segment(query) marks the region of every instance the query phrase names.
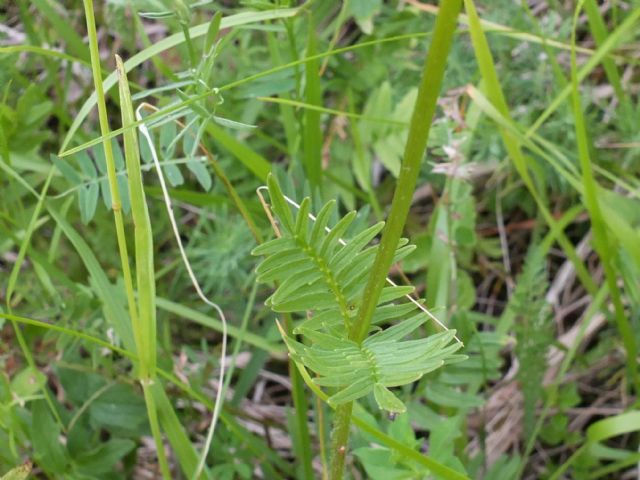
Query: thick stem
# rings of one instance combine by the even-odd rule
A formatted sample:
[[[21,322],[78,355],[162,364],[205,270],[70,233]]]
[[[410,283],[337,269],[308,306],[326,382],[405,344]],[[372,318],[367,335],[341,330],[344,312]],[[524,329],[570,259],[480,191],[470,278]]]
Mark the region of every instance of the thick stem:
[[[462,4],[462,0],[442,0],[436,22],[433,37],[425,63],[419,90],[411,121],[401,169],[394,195],[391,208],[372,270],[363,295],[364,300],[353,328],[349,335],[351,339],[360,342],[366,337],[377,302],[384,284],[406,221],[425,150],[431,124],[434,115],[449,52],[455,31],[456,20]]]
[[[435,25],[433,37],[425,63],[418,94],[412,117],[402,165],[387,222],[370,276],[363,295],[364,300],[349,336],[353,341],[362,342],[368,333],[373,315],[406,221],[425,150],[432,119],[434,115],[448,56],[453,40],[457,17],[462,5],[462,0],[442,0]],[[342,478],[346,453],[348,444],[351,413],[353,406],[350,402],[341,406],[336,410],[332,442],[332,451],[331,480],[338,480]]]
[[[353,401],[348,403],[338,406],[335,412],[333,432],[331,442],[332,455],[330,472],[329,476],[330,480],[338,480],[342,479],[346,454],[348,445],[347,445],[349,437],[350,423],[353,406]]]

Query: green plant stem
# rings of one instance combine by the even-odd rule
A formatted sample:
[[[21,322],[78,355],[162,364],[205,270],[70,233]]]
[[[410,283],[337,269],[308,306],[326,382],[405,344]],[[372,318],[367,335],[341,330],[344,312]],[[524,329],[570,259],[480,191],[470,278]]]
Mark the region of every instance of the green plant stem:
[[[168,480],[172,478],[164,450],[158,417],[157,409],[155,403],[153,392],[152,393],[153,384],[148,381],[141,381],[148,414],[149,422],[156,448],[161,472],[163,479]],[[153,373],[155,377],[155,366]]]
[[[334,426],[332,431],[331,444],[331,449],[332,455],[329,478],[332,480],[337,480],[343,478],[344,465],[345,461],[351,421],[351,417],[353,408],[353,402],[348,402],[337,407],[334,416]]]
[[[313,457],[311,450],[311,440],[307,420],[307,413],[309,407],[304,387],[304,382],[292,358],[289,358],[289,376],[291,381],[291,385],[296,426],[297,432],[296,439],[298,443],[296,450],[300,457],[298,461],[302,468],[303,479],[308,480],[313,480],[314,476],[312,463]],[[290,314],[283,314],[285,328],[288,334],[292,336],[293,322]]]
[[[401,169],[398,179],[390,211],[373,267],[363,295],[364,301],[358,312],[357,318],[351,329],[350,338],[358,342],[362,341],[367,335],[379,296],[383,287],[405,224],[426,146],[432,119],[434,115],[449,52],[454,36],[457,16],[461,8],[462,2],[458,0],[443,0],[436,21],[433,37],[424,67],[420,86],[411,121]]]
[[[139,367],[138,377],[143,388],[148,417],[156,447],[159,465],[164,479],[171,479],[168,463],[165,453],[158,418],[158,413],[153,394],[150,389],[156,380],[157,335],[156,330],[156,297],[152,229],[143,186],[137,132],[131,128],[124,132],[124,147],[134,231],[136,282],[138,298],[138,331],[133,331],[139,358]],[[119,83],[122,124],[127,127],[135,120],[129,86],[122,60],[117,54],[116,61]]]
[[[434,115],[448,57],[456,27],[456,21],[462,5],[461,0],[442,0],[436,21],[433,37],[424,66],[420,85],[411,121],[401,169],[388,218],[370,276],[363,294],[363,303],[349,333],[350,338],[360,343],[367,335],[378,300],[383,287],[405,224],[426,146],[432,119]],[[330,479],[335,480],[342,478],[345,457],[349,434],[349,428],[353,404],[350,402],[341,406],[336,410],[332,442],[332,462]]]
[[[111,142],[107,139],[110,132],[102,79],[101,74],[97,35],[92,0],[83,0],[85,12],[93,77],[96,94],[100,126],[107,171],[118,246],[130,317],[132,324],[136,345],[139,345],[139,340],[138,316],[134,293],[132,276],[129,264],[129,258],[125,235],[121,201],[117,182],[115,164]]]
[[[309,182],[313,188],[321,188],[322,164],[322,133],[320,119],[320,112],[311,109],[307,109],[304,114],[303,141],[304,150],[303,163]],[[305,63],[306,82],[305,89],[305,95],[306,103],[316,106],[320,106],[322,99],[319,70],[320,68],[318,60],[313,60]],[[315,26],[313,15],[310,13],[308,17],[308,37],[306,55],[309,57],[315,56],[317,48]]]
[[[124,149],[130,196],[131,212],[134,228],[134,246],[138,303],[138,326],[139,332],[133,331],[138,341],[137,346],[140,362],[140,369],[139,376],[140,380],[147,380],[151,379],[155,370],[156,356],[156,327],[155,282],[153,260],[153,243],[150,219],[144,193],[136,130],[129,129],[124,132]],[[129,88],[126,75],[121,58],[116,55],[117,70],[119,74],[119,88],[120,94],[122,123],[124,127],[135,121]]]

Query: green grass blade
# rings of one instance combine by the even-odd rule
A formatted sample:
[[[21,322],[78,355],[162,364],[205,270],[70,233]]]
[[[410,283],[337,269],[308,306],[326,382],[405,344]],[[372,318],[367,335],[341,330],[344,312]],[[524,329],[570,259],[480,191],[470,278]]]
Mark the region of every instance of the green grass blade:
[[[244,143],[238,140],[231,134],[227,132],[221,127],[212,122],[208,122],[206,130],[212,137],[214,141],[227,150],[250,170],[256,177],[265,182],[268,175],[271,170],[271,166],[268,160]]]
[[[470,33],[479,69],[486,86],[488,97],[498,112],[506,119],[511,122],[508,106],[501,86],[490,49],[472,0],[465,0],[465,5],[469,20]],[[502,127],[500,131],[504,145],[513,164],[535,201],[547,224],[552,228],[557,223],[545,203],[542,195],[537,189],[529,172],[528,162],[522,151],[519,143],[513,135]],[[558,239],[560,245],[574,265],[581,281],[585,287],[593,295],[597,288],[585,266],[576,253],[574,247],[564,234],[560,233]]]
[[[54,8],[55,2],[52,0],[32,0],[32,4],[41,12],[43,18],[47,20],[55,29],[56,33],[65,41],[67,51],[89,64],[90,56],[86,49],[85,44],[81,36],[73,28],[69,28],[69,19],[62,18],[58,12],[64,11],[64,7],[58,5],[58,8]]]
[[[66,219],[63,215],[50,205],[47,205],[47,210],[76,250],[89,274],[92,286],[103,306],[106,320],[114,329],[116,333],[122,340],[127,350],[136,351],[131,324],[127,321],[128,315],[113,286],[108,279],[96,257],[84,239]]]
[[[605,222],[598,198],[599,194],[598,187],[594,177],[590,153],[590,142],[582,109],[579,88],[576,54],[575,49],[571,55],[571,85],[575,127],[580,165],[582,172],[582,179],[585,203],[591,219],[593,234],[594,248],[601,259],[614,308],[617,327],[621,336],[626,353],[628,374],[636,392],[640,391],[640,378],[638,374],[637,359],[637,347],[634,333],[625,312],[621,293],[617,283],[617,276],[615,272],[614,259],[612,255],[612,244],[609,240]],[[572,44],[575,44],[578,16],[581,10],[582,2],[577,5],[573,21],[572,38]]]
[[[158,459],[163,478],[170,480],[171,476],[162,438],[153,390],[156,367],[157,348],[154,259],[152,229],[143,185],[136,129],[126,129],[124,133],[124,147],[129,193],[134,229],[136,284],[138,296],[138,324],[133,327],[138,330],[136,335],[140,369],[139,378],[142,385],[150,424],[156,447]],[[120,57],[116,55],[116,64],[119,82],[122,124],[124,128],[132,124],[135,120],[129,87],[123,63]]]
[[[155,370],[156,356],[156,326],[155,285],[153,255],[153,245],[151,225],[143,186],[137,137],[136,131],[128,128],[124,133],[124,145],[127,174],[134,229],[135,259],[138,301],[138,324],[134,325],[134,329],[138,329],[138,354],[140,358],[140,380],[148,380]],[[135,121],[129,89],[123,66],[122,60],[116,56],[117,70],[119,79],[122,122],[124,127],[129,125]]]
[[[157,409],[159,421],[175,454],[179,464],[184,474],[187,478],[191,478],[196,469],[198,461],[197,453],[182,425],[161,383],[157,381],[150,387],[150,393],[153,397],[154,403]],[[211,478],[206,471],[198,478]]]
[[[203,313],[161,297],[157,297],[156,302],[158,308],[212,329],[221,333],[223,329],[222,324],[219,320]],[[268,340],[249,331],[243,332],[237,327],[229,324],[228,329],[229,336],[236,338],[272,354],[282,354],[286,352],[285,348],[277,343]]]
[[[621,108],[629,120],[632,116],[631,107],[631,103],[629,103],[621,81],[617,66],[612,58],[604,57],[602,61],[602,65],[606,73],[608,79],[615,92]],[[584,7],[592,34],[598,46],[602,45],[606,42],[608,35],[608,31],[600,12],[599,7],[594,0],[585,0]],[[576,51],[577,46],[574,42],[572,52]]]
[[[305,111],[304,117],[303,138],[303,163],[309,182],[314,189],[320,187],[322,172],[322,133],[320,121],[320,111],[310,108]],[[308,105],[320,107],[322,102],[319,68],[320,69],[319,61],[315,59],[305,63],[305,98]],[[308,14],[308,29],[306,57],[315,57],[317,49],[315,25],[312,14]]]
[[[320,104],[314,104],[277,97],[256,97],[257,100],[269,103],[275,103],[281,105],[287,105],[302,108],[306,110],[311,110],[316,112],[362,120],[363,121],[385,124],[395,126],[407,127],[410,125],[405,122],[389,119],[375,117],[334,109],[324,107]]]
[[[63,60],[75,63],[79,63],[90,66],[89,59],[80,58],[66,53],[42,47],[30,45],[11,45],[13,46],[0,47],[0,54],[7,54],[27,52],[36,54],[41,56]]]

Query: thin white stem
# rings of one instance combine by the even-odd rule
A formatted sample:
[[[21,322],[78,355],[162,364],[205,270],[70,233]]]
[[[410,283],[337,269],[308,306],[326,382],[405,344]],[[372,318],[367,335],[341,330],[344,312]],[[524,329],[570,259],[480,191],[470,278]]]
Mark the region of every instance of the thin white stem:
[[[445,330],[448,331],[451,330],[448,328],[424,306],[412,297],[409,295],[405,295],[405,297],[427,315],[432,320]],[[285,195],[283,195],[286,201],[297,209],[300,209],[300,205]],[[262,198],[262,190],[268,190],[268,187],[264,186],[260,186],[257,190],[258,195]],[[387,283],[393,286],[397,286],[397,284],[387,277],[386,279]],[[309,212],[308,216],[312,221],[316,222],[316,217]],[[463,342],[458,337],[454,335],[455,340],[463,346],[464,346]],[[338,239],[341,245],[345,246],[348,244],[341,238]],[[328,226],[324,228],[328,233],[332,231]]]
[[[209,427],[205,444],[201,453],[197,467],[191,479],[198,479],[204,468],[207,456],[211,447],[215,429],[222,405],[223,400],[222,396],[224,380],[227,339],[227,321],[222,309],[205,295],[193,271],[182,242],[176,220],[174,215],[173,208],[164,177],[154,144],[147,127],[144,123],[140,123],[138,129],[148,143],[161,187],[165,204],[175,238],[179,248],[182,259],[193,286],[201,300],[215,310],[221,319],[222,327],[222,343],[220,357],[219,382],[214,405],[211,422]],[[142,104],[136,110],[136,117],[138,121],[142,121],[141,109],[146,106]]]

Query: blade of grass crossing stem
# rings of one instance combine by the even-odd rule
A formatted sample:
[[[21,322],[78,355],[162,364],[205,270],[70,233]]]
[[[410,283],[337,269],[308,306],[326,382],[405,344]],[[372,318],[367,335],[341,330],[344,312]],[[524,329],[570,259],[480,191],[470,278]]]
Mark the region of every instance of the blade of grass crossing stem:
[[[304,113],[304,126],[303,135],[304,149],[303,162],[307,176],[312,188],[320,188],[322,167],[321,163],[322,159],[321,151],[322,147],[322,134],[320,120],[320,112],[312,109],[307,109]],[[306,103],[315,106],[321,106],[321,93],[319,65],[319,60],[315,59],[305,63],[305,95]],[[306,54],[307,57],[312,57],[316,55],[317,51],[315,26],[312,13],[308,15],[308,32]]]
[[[478,66],[487,90],[487,96],[497,110],[507,119],[512,122],[507,103],[500,83],[491,52],[473,1],[469,0],[464,0],[469,22],[469,30]],[[500,128],[502,139],[508,154],[520,176],[536,202],[545,221],[552,228],[557,223],[546,205],[542,196],[538,191],[529,173],[526,159],[516,138],[505,128]],[[594,294],[597,289],[589,273],[577,254],[573,246],[564,233],[560,232],[558,242],[567,256],[574,265],[578,276],[589,293]]]
[[[571,56],[571,83],[574,114],[574,121],[580,166],[582,171],[582,180],[584,187],[584,195],[585,203],[591,219],[593,234],[594,247],[602,262],[615,313],[616,324],[622,338],[626,353],[628,374],[636,392],[640,391],[640,379],[638,375],[636,356],[637,350],[634,333],[626,316],[622,302],[622,296],[618,286],[614,263],[606,226],[598,199],[598,186],[595,180],[591,163],[589,139],[587,132],[585,118],[582,110],[577,71],[576,51],[572,49]],[[576,8],[573,23],[571,42],[575,46],[578,16],[581,10],[583,2],[579,2]]]
[[[33,234],[38,224],[38,221],[51,180],[53,176],[53,169],[51,169],[45,181],[32,215],[20,245],[17,257],[14,263],[8,279],[5,295],[7,311],[12,315],[12,298],[17,282],[20,271],[22,266]],[[24,357],[34,375],[38,370],[32,354],[19,326],[15,319],[11,318],[11,323],[21,350]],[[64,429],[64,425],[45,384],[41,389],[48,406],[57,423]]]
[[[228,151],[248,168],[256,177],[265,182],[268,174],[271,170],[271,166],[268,160],[254,150],[249,147],[244,143],[236,139],[234,136],[212,122],[208,122],[206,129],[208,133],[212,136],[213,140]]]
[[[136,129],[127,129],[124,133],[124,149],[129,191],[134,228],[134,238],[136,282],[138,297],[138,318],[137,347],[139,359],[139,379],[143,389],[150,425],[156,446],[158,459],[163,478],[170,479],[171,475],[164,450],[155,401],[151,389],[155,379],[156,361],[156,316],[152,229],[143,186]],[[121,58],[116,55],[117,73],[118,73],[122,123],[125,128],[135,122],[133,108],[127,78]]]
[[[361,342],[367,335],[379,296],[383,287],[405,224],[426,147],[429,131],[440,91],[448,56],[456,29],[456,21],[462,5],[462,0],[445,0],[440,3],[440,8],[435,24],[433,36],[424,66],[420,85],[411,120],[402,166],[395,190],[391,208],[371,272],[363,294],[363,303],[359,310],[354,324],[349,334],[350,339]],[[338,407],[336,411],[331,444],[332,456],[330,472],[330,479],[342,479],[349,434],[350,421],[353,403],[349,402]]]

